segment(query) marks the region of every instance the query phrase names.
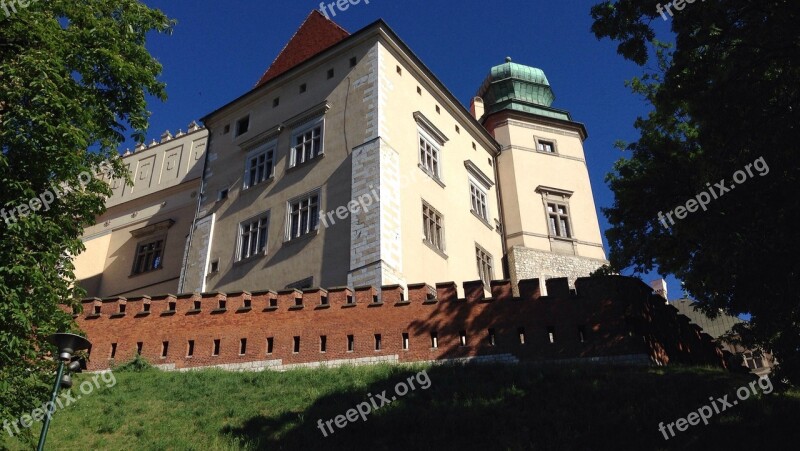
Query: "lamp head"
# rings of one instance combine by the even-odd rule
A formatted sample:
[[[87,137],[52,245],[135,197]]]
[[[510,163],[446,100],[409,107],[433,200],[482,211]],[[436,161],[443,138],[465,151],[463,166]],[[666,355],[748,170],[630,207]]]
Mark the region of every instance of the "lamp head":
[[[85,338],[78,335],[67,333],[56,333],[48,336],[48,341],[58,348],[59,358],[63,360],[70,360],[74,353],[81,350],[87,350],[92,344]]]

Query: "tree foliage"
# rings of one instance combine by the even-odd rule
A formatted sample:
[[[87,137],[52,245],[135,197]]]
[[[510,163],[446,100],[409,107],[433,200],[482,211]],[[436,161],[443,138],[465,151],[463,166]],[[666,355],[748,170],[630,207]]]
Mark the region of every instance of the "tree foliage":
[[[784,376],[800,382],[800,292],[798,286],[800,243],[800,200],[796,194],[800,163],[800,133],[800,3],[795,1],[709,0],[688,3],[671,18],[667,13],[675,45],[668,47],[656,41],[656,24],[663,22],[656,5],[668,3],[655,0],[618,0],[599,3],[592,8],[594,35],[617,41],[620,55],[648,69],[645,75],[630,82],[630,86],[650,102],[654,110],[635,124],[641,135],[627,150],[631,155],[618,161],[607,180],[616,197],[613,206],[604,210],[612,227],[607,233],[612,264],[617,268],[633,268],[637,273],[654,269],[677,276],[711,316],[722,310],[735,315],[751,313],[752,321],[738,330],[748,344],[757,344],[776,353]],[[672,224],[659,218],[659,212],[666,213],[707,191],[724,178],[726,186],[737,186],[723,195]],[[761,157],[769,169],[762,177],[758,171],[741,184],[732,183],[733,175]]]
[[[78,308],[83,292],[76,284],[70,256],[82,252],[81,233],[103,211],[105,198],[110,192],[107,183],[86,177],[107,160],[112,161],[112,175],[120,177],[124,175],[116,150],[128,129],[141,142],[148,123],[147,94],[164,100],[166,87],[156,79],[162,68],[144,47],[150,32],[169,32],[174,24],[161,11],[150,9],[137,0],[50,0],[30,3],[25,9],[18,3],[8,16],[0,9],[0,206],[5,212],[0,224],[0,402],[0,419],[11,419],[40,405],[52,380],[53,363],[44,358],[53,350],[44,341],[49,334],[74,328],[71,317],[57,306],[62,303]],[[47,208],[31,199],[40,198],[45,193],[60,194]],[[28,204],[27,216],[17,208]]]

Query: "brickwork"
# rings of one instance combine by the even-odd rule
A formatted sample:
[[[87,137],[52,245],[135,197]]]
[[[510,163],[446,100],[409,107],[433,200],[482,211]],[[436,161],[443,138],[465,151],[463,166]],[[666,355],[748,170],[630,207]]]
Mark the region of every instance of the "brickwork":
[[[378,290],[372,287],[298,290],[276,292],[204,293],[134,298],[86,299],[76,320],[93,344],[88,369],[99,370],[133,358],[138,348],[148,361],[175,370],[213,366],[236,370],[282,369],[348,362],[374,363],[378,361],[421,362],[480,358],[484,360],[546,362],[567,359],[599,359],[606,361],[648,360],[656,363],[683,362],[721,364],[721,353],[711,339],[699,331],[639,280],[616,276],[603,278],[586,278],[577,280],[577,294],[571,293],[565,278],[548,280],[549,296],[542,296],[537,279],[519,282],[520,297],[514,297],[509,281],[494,281],[491,286],[492,298],[485,298],[482,281],[463,283],[465,298],[459,300],[455,283],[409,285],[407,298],[401,286],[384,286],[378,303]]]

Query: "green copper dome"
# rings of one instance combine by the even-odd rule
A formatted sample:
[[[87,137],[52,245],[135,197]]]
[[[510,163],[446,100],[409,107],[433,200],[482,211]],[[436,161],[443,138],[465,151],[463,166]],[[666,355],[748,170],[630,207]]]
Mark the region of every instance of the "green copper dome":
[[[540,69],[515,63],[508,57],[505,63],[492,68],[489,75],[478,91],[477,96],[483,98],[487,115],[507,109],[545,116],[565,120],[570,120],[569,113],[551,108],[555,96],[543,71]]]

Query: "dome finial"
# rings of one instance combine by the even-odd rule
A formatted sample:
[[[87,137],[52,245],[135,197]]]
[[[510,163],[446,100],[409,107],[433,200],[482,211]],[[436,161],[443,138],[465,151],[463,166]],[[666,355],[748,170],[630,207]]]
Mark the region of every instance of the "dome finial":
[[[512,62],[512,58],[509,56],[508,55],[505,59],[506,62],[508,63]]]

